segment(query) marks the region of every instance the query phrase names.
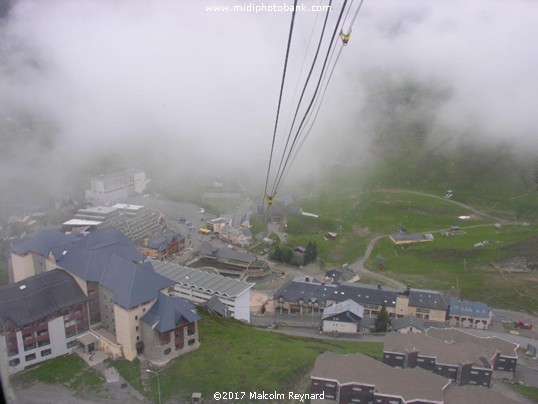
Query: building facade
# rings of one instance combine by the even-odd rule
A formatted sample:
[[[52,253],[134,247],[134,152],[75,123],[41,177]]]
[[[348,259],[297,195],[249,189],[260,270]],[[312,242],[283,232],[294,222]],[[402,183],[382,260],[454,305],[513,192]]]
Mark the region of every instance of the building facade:
[[[144,171],[133,169],[129,169],[97,176],[91,179],[91,189],[86,191],[86,198],[87,202],[95,204],[104,204],[106,205],[116,203],[128,197],[144,191],[149,181]]]
[[[337,303],[350,299],[361,305],[364,309],[364,317],[371,317],[376,316],[384,306],[391,317],[396,318],[413,315],[422,319],[437,322],[445,322],[447,313],[448,305],[443,296],[436,291],[408,288],[402,291],[394,289],[385,288],[380,286],[354,283],[342,283],[338,284],[324,283],[310,277],[297,277],[282,286],[273,295],[274,305],[277,311],[282,313],[303,315],[313,313],[321,313],[323,309]]]
[[[26,367],[71,352],[78,346],[77,337],[81,334],[86,333],[89,328],[89,319],[87,305],[87,298],[70,275],[59,269],[50,270],[12,284],[0,287],[0,319],[1,343],[5,346],[8,358],[8,370],[10,374],[22,370]]]
[[[86,328],[91,337],[83,338],[80,342],[87,348],[86,344],[93,344],[93,348],[102,350],[114,358],[122,357],[131,361],[144,351],[146,346],[151,351],[153,340],[145,341],[141,328],[141,318],[152,309],[162,296],[168,296],[173,290],[174,282],[156,273],[149,262],[142,262],[146,257],[138,252],[134,243],[116,229],[109,227],[99,229],[81,238],[72,237],[65,239],[53,233],[20,243],[12,253],[13,271],[20,278],[30,281],[42,271],[42,265],[32,266],[40,260],[34,260],[35,256],[40,256],[48,263],[43,266],[47,271],[56,268],[67,273],[82,293],[85,299],[83,312],[87,314],[89,324]],[[197,328],[188,321],[197,322],[197,316],[184,315],[179,325],[180,317],[176,318],[178,322],[170,330],[186,324],[188,329]],[[197,345],[197,331],[195,335],[196,343],[189,345],[189,350],[195,349]],[[170,358],[188,351],[180,348]],[[183,300],[177,297],[169,297],[176,303]],[[64,244],[58,244],[57,240],[64,240]],[[162,357],[155,356],[160,362]]]
[[[165,277],[175,282],[173,289],[173,295],[187,300],[197,305],[205,303],[215,296],[227,307],[231,316],[239,320],[250,322],[250,292],[255,283],[249,283],[199,270],[161,261],[151,261],[156,272]]]

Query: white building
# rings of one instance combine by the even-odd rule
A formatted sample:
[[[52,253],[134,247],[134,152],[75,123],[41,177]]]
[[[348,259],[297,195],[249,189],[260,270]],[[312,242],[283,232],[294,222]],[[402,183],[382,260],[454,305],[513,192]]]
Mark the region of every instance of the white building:
[[[232,317],[250,323],[250,291],[254,284],[214,274],[196,269],[181,266],[167,262],[155,260],[150,260],[155,271],[161,275],[175,281],[174,290],[174,295],[188,300],[195,304],[203,303],[215,296],[225,305],[229,308]]]
[[[342,302],[336,303],[324,309],[322,317],[322,331],[326,333],[356,333],[360,331],[360,325],[361,321],[364,316],[364,307],[353,300],[349,299]]]
[[[145,189],[149,181],[144,171],[132,169],[125,170],[97,176],[91,179],[91,189],[86,191],[86,201],[99,204],[111,204],[138,193],[142,193]]]

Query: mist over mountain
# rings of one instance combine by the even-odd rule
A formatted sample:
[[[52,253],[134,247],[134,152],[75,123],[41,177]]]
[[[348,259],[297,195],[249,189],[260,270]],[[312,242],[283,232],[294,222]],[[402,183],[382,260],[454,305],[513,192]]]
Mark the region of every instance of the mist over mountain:
[[[252,190],[262,192],[271,140],[290,18],[290,13],[215,13],[204,8],[212,2],[159,0],[154,2],[132,1],[3,0],[0,4],[0,188],[4,206],[70,192],[70,187],[87,187],[90,175],[125,167],[143,167],[160,187],[181,187],[203,182],[216,176],[239,178]],[[526,185],[537,148],[535,100],[538,88],[538,56],[530,42],[536,35],[538,4],[527,1],[478,0],[455,5],[451,1],[396,1],[365,2],[330,84],[314,128],[302,147],[284,184],[289,190],[314,181],[335,165],[393,165],[393,173],[380,173],[411,187],[428,178],[459,178],[463,187],[476,171],[491,173],[491,183],[516,176]],[[300,72],[304,76],[313,49],[307,47],[316,15],[298,14],[281,119],[283,128],[289,121]],[[371,170],[356,170],[361,175],[370,175]]]

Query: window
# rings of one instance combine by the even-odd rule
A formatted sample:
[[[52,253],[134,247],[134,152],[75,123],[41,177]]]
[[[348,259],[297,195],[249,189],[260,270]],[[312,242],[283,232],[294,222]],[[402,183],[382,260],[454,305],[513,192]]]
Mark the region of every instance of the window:
[[[139,326],[136,326],[136,331],[139,331]]]
[[[194,345],[196,341],[195,339],[192,339],[188,341],[188,345],[190,346]]]
[[[16,358],[9,361],[9,366],[16,366],[20,364],[20,359],[18,358]]]
[[[36,348],[36,344],[34,343],[32,344],[26,345],[24,346],[24,350],[26,351]]]
[[[140,339],[140,338],[138,335],[136,338],[136,341],[139,341]]]
[[[68,349],[74,347],[75,347],[79,344],[78,343],[76,339],[71,341],[70,340],[67,344],[67,347]]]
[[[47,356],[51,354],[51,349],[47,349],[42,351],[41,352],[41,357],[43,357]]]
[[[169,355],[171,352],[171,348],[166,348],[168,349],[165,349],[163,353],[165,354],[163,355]]]
[[[135,320],[138,320],[138,316],[139,315],[135,316]]]
[[[474,371],[472,369],[470,373],[474,375],[477,375],[479,372],[478,371]]]
[[[36,359],[36,355],[34,352],[33,354],[27,355],[25,356],[25,360],[27,361],[31,361]]]
[[[47,346],[45,345],[50,345],[50,340],[48,339],[41,341],[38,342],[38,347]]]

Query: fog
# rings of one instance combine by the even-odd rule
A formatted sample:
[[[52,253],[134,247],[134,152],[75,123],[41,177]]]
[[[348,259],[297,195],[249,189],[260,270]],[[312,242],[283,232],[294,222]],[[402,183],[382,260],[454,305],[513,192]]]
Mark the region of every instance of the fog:
[[[21,0],[9,2],[11,6],[0,22],[0,134],[1,138],[0,189],[3,195],[19,195],[21,200],[38,196],[63,194],[81,169],[86,175],[98,174],[103,156],[116,167],[140,167],[175,184],[187,177],[207,178],[235,174],[248,179],[262,192],[270,151],[291,12],[208,12],[205,6],[259,4],[263,2],[143,0]],[[390,120],[396,129],[400,120],[413,119],[426,121],[427,137],[432,146],[461,133],[477,144],[485,145],[504,140],[525,151],[536,147],[538,120],[534,99],[538,93],[538,52],[533,44],[538,25],[538,2],[522,0],[446,1],[365,1],[354,27],[351,39],[341,55],[315,125],[297,156],[286,182],[314,176],[323,170],[324,165],[344,156],[367,156],[378,134]],[[282,129],[289,125],[291,105],[304,59],[310,34],[317,13],[298,13],[281,116]],[[418,98],[409,103],[408,95],[397,98],[407,87]],[[280,157],[285,131],[281,131],[275,149]],[[335,10],[342,2],[334,1]]]

